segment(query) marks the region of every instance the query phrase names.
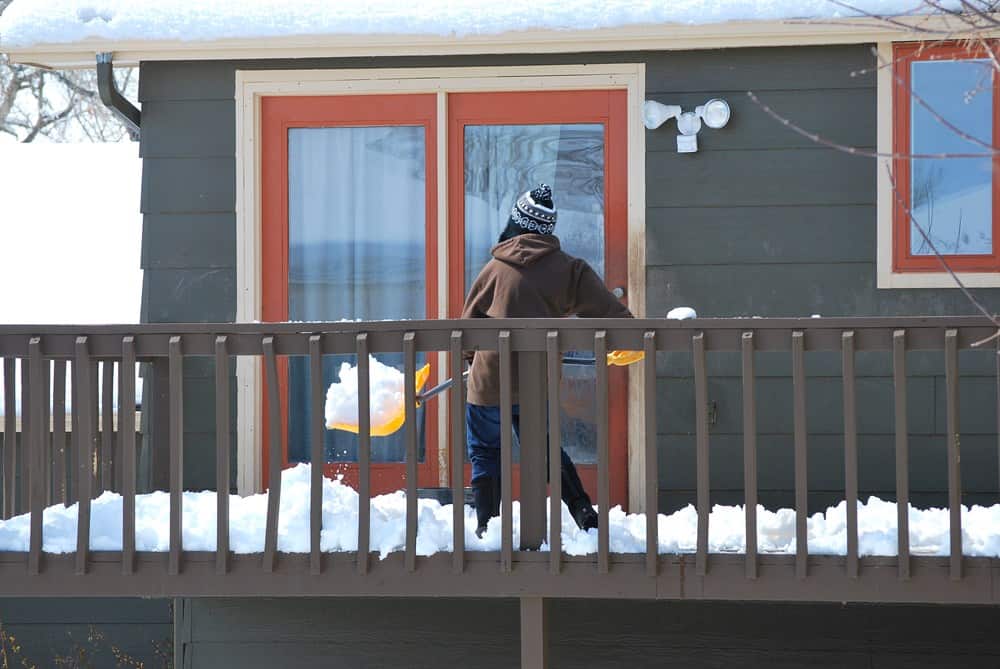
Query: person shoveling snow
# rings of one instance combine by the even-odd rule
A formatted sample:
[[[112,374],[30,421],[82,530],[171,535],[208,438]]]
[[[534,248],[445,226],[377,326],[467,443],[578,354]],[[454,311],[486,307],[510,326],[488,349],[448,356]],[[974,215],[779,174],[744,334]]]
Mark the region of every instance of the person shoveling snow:
[[[370,402],[371,436],[388,436],[397,431],[405,421],[404,376],[402,372],[377,360],[374,356],[369,356]],[[355,433],[359,433],[358,382],[358,369],[344,361],[338,373],[339,382],[330,385],[327,392],[325,408],[325,421],[327,429],[337,429]],[[421,392],[429,376],[430,364],[417,369],[415,382],[417,395]]]

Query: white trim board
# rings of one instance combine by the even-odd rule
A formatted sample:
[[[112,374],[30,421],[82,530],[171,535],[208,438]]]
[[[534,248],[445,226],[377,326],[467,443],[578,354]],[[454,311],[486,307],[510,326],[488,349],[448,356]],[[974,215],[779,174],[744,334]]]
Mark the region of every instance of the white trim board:
[[[474,91],[625,89],[628,97],[628,291],[632,312],[639,317],[645,316],[645,131],[640,120],[645,93],[645,64],[635,64],[343,70],[271,70],[237,71],[235,79],[236,116],[237,322],[254,322],[261,318],[260,187],[260,98],[279,95],[358,95],[384,93],[437,93],[438,102],[438,178],[439,317],[447,316],[447,178],[447,126],[447,94]],[[260,367],[252,358],[244,358],[237,365],[238,455],[238,491],[244,495],[261,490],[261,438],[258,430],[262,383]],[[641,396],[641,377],[632,373],[629,386],[629,489],[630,509],[641,510],[644,498],[643,455],[644,421],[633,419]],[[439,451],[445,463],[447,430],[441,429]],[[439,403],[438,424],[446,427],[446,403]],[[439,462],[442,481],[446,481],[448,469]]]

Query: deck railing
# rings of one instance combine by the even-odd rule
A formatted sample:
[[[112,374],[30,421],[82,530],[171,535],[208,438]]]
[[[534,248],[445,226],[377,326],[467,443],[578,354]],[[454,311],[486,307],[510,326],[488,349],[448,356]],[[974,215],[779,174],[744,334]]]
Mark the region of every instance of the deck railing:
[[[996,332],[984,318],[920,318],[625,320],[464,320],[391,322],[97,326],[0,326],[5,396],[5,437],[15,433],[14,370],[17,363],[25,376],[21,407],[27,428],[21,461],[5,441],[2,457],[4,518],[17,510],[14,479],[25,481],[31,537],[27,553],[0,553],[0,595],[298,595],[321,594],[426,595],[508,595],[1000,603],[1000,561],[962,556],[958,353]],[[271,466],[263,554],[239,555],[230,552],[228,494],[217,495],[217,551],[209,553],[182,550],[182,515],[184,431],[183,362],[193,355],[215,359],[215,391],[217,491],[230,491],[230,383],[233,358],[248,356],[262,362],[268,410],[270,462],[283,462],[278,373],[281,356],[307,356],[311,372],[311,461],[323,460],[323,355],[357,354],[360,396],[358,552],[322,553],[322,467],[311,468],[310,553],[294,554],[277,551],[281,469]],[[454,506],[452,552],[428,557],[417,556],[417,443],[415,376],[417,353],[447,352],[451,369],[462,369],[463,350],[498,350],[501,370],[502,499],[500,551],[487,553],[466,550],[463,507]],[[906,351],[941,351],[945,369],[947,478],[951,546],[948,558],[910,556],[907,508],[909,498]],[[895,494],[898,504],[898,556],[858,556],[858,445],[855,355],[863,351],[891,352],[895,425]],[[694,379],[697,539],[694,554],[659,555],[657,529],[658,472],[656,358],[660,352],[690,353]],[[842,355],[845,500],[847,504],[847,548],[845,556],[812,556],[807,542],[808,454],[805,354],[816,350]],[[592,350],[596,360],[597,552],[590,556],[565,556],[560,543],[559,375],[564,351]],[[763,555],[757,550],[757,405],[768,400],[755,394],[755,352],[786,351],[791,357],[794,430],[795,554]],[[371,440],[368,416],[369,353],[402,353],[405,367],[406,525],[404,550],[377,561],[370,556]],[[717,351],[741,354],[746,551],[741,555],[709,553],[710,440],[707,356]],[[630,448],[644,455],[645,551],[639,554],[612,553],[609,539],[608,350],[644,350],[633,372],[645,438]],[[169,551],[158,553],[136,551],[135,371],[137,363],[166,359],[169,376]],[[91,552],[88,541],[91,499],[107,488],[122,493],[122,551]],[[43,553],[43,506],[79,501],[76,552],[62,555]],[[515,549],[512,521],[512,377],[516,365],[519,389],[521,454],[520,545]],[[73,386],[73,427],[68,453],[50,446],[64,443],[66,362]],[[453,434],[464,434],[464,391],[459,383],[448,397]],[[463,499],[463,457],[453,457],[450,472],[455,500]],[[546,422],[548,426],[550,523],[546,537]],[[104,373],[100,403],[95,388],[97,363]],[[118,403],[114,408],[112,363],[118,368]],[[120,462],[114,456],[115,410],[120,440]]]

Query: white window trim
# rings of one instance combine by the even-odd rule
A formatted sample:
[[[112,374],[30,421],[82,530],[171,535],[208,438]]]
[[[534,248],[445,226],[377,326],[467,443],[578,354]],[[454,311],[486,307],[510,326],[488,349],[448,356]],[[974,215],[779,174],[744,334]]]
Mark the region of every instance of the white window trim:
[[[893,272],[893,214],[895,196],[887,170],[890,160],[886,158],[878,158],[877,166],[877,289],[957,288],[956,283],[945,270],[922,272]],[[878,68],[877,81],[877,151],[885,156],[894,151],[893,138],[894,119],[893,108],[893,74],[890,67]],[[966,286],[974,288],[985,288],[1000,287],[1000,272],[955,272]],[[893,62],[893,42],[878,43],[880,62],[889,63]]]
[[[237,70],[235,80],[236,124],[237,322],[253,322],[261,320],[260,177],[260,101],[263,96],[292,95],[356,95],[386,93],[436,93],[438,98],[438,243],[440,249],[447,249],[447,94],[455,92],[545,90],[620,89],[628,91],[628,292],[631,309],[638,318],[645,315],[645,276],[646,254],[645,215],[645,134],[640,115],[645,95],[645,67],[644,63],[549,66],[324,70]],[[262,384],[260,365],[251,357],[241,357],[237,365],[238,461],[237,486],[241,495],[262,491],[260,415]],[[641,510],[644,498],[644,422],[641,418],[641,373],[632,368],[629,379],[629,497],[631,510]],[[439,262],[439,319],[447,316],[448,263]],[[440,429],[439,470],[444,484],[448,475],[446,443],[447,429]],[[439,403],[438,423],[445,428],[447,403]],[[439,366],[447,353],[440,354]]]

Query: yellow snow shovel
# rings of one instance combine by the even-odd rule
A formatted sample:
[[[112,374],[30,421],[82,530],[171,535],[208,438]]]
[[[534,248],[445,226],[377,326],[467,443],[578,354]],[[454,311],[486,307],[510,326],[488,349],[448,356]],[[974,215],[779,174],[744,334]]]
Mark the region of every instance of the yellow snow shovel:
[[[401,402],[398,408],[380,422],[371,424],[370,429],[371,436],[388,436],[398,431],[405,421],[405,405]],[[430,371],[430,364],[426,364],[415,372],[415,386],[418,399],[417,406],[421,405],[421,392],[429,377]],[[328,429],[335,429],[358,434],[360,430],[358,423],[335,423],[328,425]]]
[[[416,372],[416,380],[417,406],[420,406],[433,397],[445,391],[454,385],[454,379],[448,379],[425,392],[421,392],[430,374],[430,365],[426,364]],[[405,406],[402,402],[385,421],[371,424],[371,436],[388,436],[399,430],[405,422]],[[644,358],[644,351],[615,350],[607,354],[607,364],[615,366],[626,366],[634,363]],[[355,423],[335,423],[328,428],[351,432],[355,434],[359,433],[359,425]],[[593,359],[568,357],[563,359],[564,364],[589,365],[595,364]],[[463,381],[468,375],[468,370],[462,374]]]

